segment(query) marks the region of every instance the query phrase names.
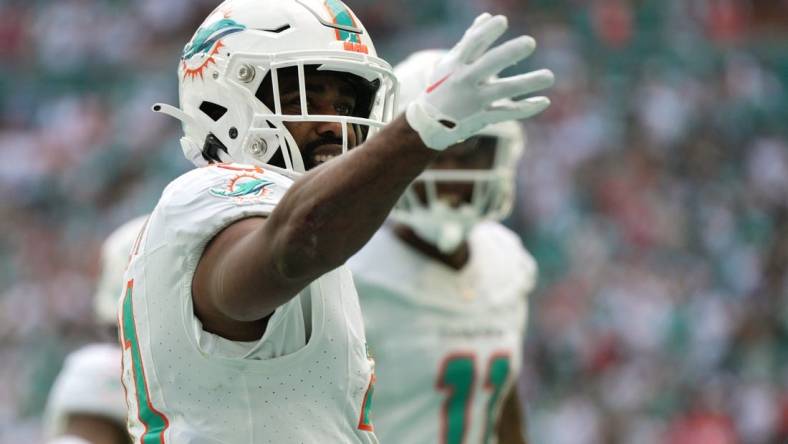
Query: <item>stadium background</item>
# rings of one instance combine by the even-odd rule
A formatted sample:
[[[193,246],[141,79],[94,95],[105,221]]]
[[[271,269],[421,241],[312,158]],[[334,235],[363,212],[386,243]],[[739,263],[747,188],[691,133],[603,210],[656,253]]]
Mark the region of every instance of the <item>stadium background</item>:
[[[373,36],[379,53],[394,65],[413,49],[450,46],[480,10],[507,13],[513,33],[531,33],[541,45],[534,57],[516,70],[549,66],[556,74],[558,84],[549,94],[554,104],[544,115],[527,122],[531,148],[521,167],[517,210],[508,223],[519,232],[541,266],[541,281],[532,299],[522,391],[526,394],[529,434],[535,443],[788,443],[788,53],[788,0],[347,0]],[[133,216],[149,211],[167,182],[190,167],[179,151],[177,123],[148,111],[152,101],[177,102],[175,67],[182,48],[215,0],[0,0],[0,319],[0,443],[36,442],[45,395],[66,353],[96,336],[90,315],[99,244],[112,229]]]

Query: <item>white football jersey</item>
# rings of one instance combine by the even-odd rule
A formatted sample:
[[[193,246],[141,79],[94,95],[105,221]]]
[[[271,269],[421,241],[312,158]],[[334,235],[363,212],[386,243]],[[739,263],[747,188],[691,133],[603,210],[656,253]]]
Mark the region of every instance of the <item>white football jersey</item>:
[[[196,443],[377,443],[369,418],[374,365],[367,355],[361,313],[349,270],[345,266],[330,272],[310,284],[303,292],[275,311],[261,339],[253,342],[234,342],[203,331],[193,312],[191,285],[196,266],[207,243],[221,230],[241,218],[270,214],[293,180],[261,167],[235,164],[220,164],[192,170],[171,183],[165,190],[132,252],[119,314],[123,347],[123,380],[129,405],[128,427],[135,442]]]
[[[93,444],[88,441],[80,437],[74,436],[61,436],[47,442],[47,444]]]
[[[377,382],[375,396],[375,426],[381,442],[417,444],[449,444],[496,443],[495,428],[505,395],[512,386],[519,371],[527,316],[527,295],[535,285],[536,264],[514,233],[497,223],[485,222],[475,226],[469,237],[470,258],[468,263],[458,271],[429,258],[401,241],[388,226],[384,226],[350,262],[361,303],[370,350],[377,364]]]
[[[121,425],[125,424],[127,409],[120,380],[120,371],[121,349],[115,344],[104,344],[98,343],[84,346],[68,355],[61,370],[56,379],[48,398],[44,413],[44,430],[47,437],[54,437],[62,433],[68,415],[75,413],[89,414],[105,417]]]

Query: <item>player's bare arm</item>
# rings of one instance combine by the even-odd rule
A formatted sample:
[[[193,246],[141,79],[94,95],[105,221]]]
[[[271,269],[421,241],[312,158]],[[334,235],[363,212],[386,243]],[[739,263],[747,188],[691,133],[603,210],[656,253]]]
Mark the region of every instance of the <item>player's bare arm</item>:
[[[319,276],[341,265],[366,242],[381,224],[404,189],[439,152],[425,147],[419,136],[401,116],[361,148],[353,150],[309,172],[294,184],[268,219],[262,218],[245,219],[230,226],[214,238],[205,251],[195,274],[193,295],[196,309],[206,328],[232,339],[246,331],[251,338],[260,337],[259,325],[246,323],[264,318]]]
[[[498,441],[501,444],[526,444],[526,429],[525,424],[520,406],[516,388],[512,387],[505,399],[502,407],[501,414],[497,429]]]
[[[267,221],[261,218],[235,223],[224,230],[211,241],[204,252],[193,281],[193,296],[196,312],[206,330],[237,340],[250,340],[260,337],[265,327],[262,320],[315,279],[342,264],[365,243],[379,226],[407,185],[426,167],[439,151],[473,134],[490,123],[528,117],[541,111],[550,104],[544,96],[514,101],[510,99],[549,87],[553,74],[545,70],[503,79],[492,78],[501,70],[530,55],[536,45],[531,37],[519,37],[487,51],[507,28],[506,17],[486,14],[479,17],[456,47],[438,64],[429,88],[408,108],[406,113],[362,146],[306,174],[295,183]],[[342,95],[329,92],[328,98]]]

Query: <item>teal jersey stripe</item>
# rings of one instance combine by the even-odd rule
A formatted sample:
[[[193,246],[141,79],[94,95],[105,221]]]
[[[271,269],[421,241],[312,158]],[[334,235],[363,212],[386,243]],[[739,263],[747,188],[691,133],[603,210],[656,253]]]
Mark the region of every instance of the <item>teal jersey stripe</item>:
[[[484,443],[490,443],[496,430],[498,409],[498,404],[501,397],[502,391],[509,377],[510,371],[510,357],[507,355],[500,355],[490,358],[486,387],[493,390],[488,402]]]
[[[142,363],[136,328],[134,321],[132,296],[133,290],[133,281],[128,281],[122,307],[122,328],[124,348],[131,349],[133,375],[138,407],[138,415],[145,428],[145,432],[141,440],[142,444],[164,443],[164,432],[169,424],[167,418],[152,406]]]
[[[444,358],[436,385],[437,390],[444,391],[447,395],[444,401],[441,421],[440,444],[463,444],[465,440],[470,418],[470,402],[474,394],[476,367],[475,356],[471,353],[455,353]],[[483,443],[489,443],[493,439],[497,423],[500,400],[511,372],[510,358],[509,354],[500,353],[492,356],[489,360],[486,379],[484,381],[484,391],[490,392],[485,413]]]
[[[454,355],[445,360],[438,380],[437,389],[448,391],[448,396],[443,405],[443,414],[441,430],[441,444],[460,444],[464,442],[467,429],[468,413],[475,377],[475,364],[473,355]]]
[[[374,387],[376,380],[374,372],[370,379],[370,382],[362,404],[362,410],[358,428],[367,431],[374,431],[374,427],[372,423],[371,416],[372,407],[374,391]]]

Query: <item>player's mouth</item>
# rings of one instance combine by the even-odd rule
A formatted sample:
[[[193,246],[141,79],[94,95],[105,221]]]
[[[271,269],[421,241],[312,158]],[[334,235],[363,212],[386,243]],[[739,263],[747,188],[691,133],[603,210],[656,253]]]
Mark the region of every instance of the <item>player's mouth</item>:
[[[454,208],[459,208],[462,204],[469,203],[464,195],[455,193],[451,193],[449,194],[443,194],[439,196],[440,200],[445,202],[449,207]]]
[[[315,166],[318,166],[342,154],[342,147],[339,145],[324,145],[314,151],[310,155],[310,163]]]
[[[309,163],[312,168],[319,166],[329,161],[342,154],[342,146],[331,144],[329,145],[323,145],[311,152],[308,157]]]
[[[438,185],[438,199],[441,200],[449,206],[453,208],[458,208],[463,205],[471,204],[473,196],[473,184],[458,183],[453,184],[442,184]]]
[[[303,159],[307,170],[317,167],[329,161],[343,153],[343,142],[341,138],[326,135],[312,141],[306,145],[302,152]]]
[[[304,154],[305,162],[307,169],[312,169],[325,163],[342,154],[343,150],[342,140],[334,137],[325,137],[313,141],[307,145]]]

